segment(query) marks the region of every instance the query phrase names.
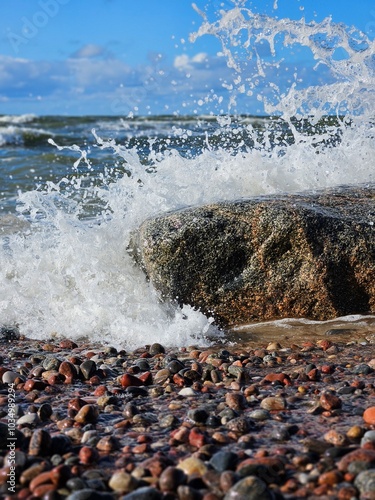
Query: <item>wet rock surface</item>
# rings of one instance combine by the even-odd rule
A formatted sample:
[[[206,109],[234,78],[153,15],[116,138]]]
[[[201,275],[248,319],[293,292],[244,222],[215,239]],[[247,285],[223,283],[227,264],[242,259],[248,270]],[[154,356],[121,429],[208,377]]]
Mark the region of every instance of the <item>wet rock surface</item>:
[[[189,304],[214,317],[223,325],[244,324],[256,320],[292,317],[300,317],[323,320],[348,314],[366,314],[375,311],[375,187],[371,185],[366,187],[338,188],[314,194],[282,196],[278,195],[221,203],[178,211],[145,221],[134,235],[130,247],[132,253],[164,300],[175,300],[182,304]]]
[[[147,346],[131,352],[85,343],[13,339],[0,346],[2,382],[0,386],[0,498],[107,499],[221,500],[242,499],[375,499],[375,424],[373,418],[375,403],[375,352],[374,335],[366,342],[341,342],[330,336],[330,341],[274,342],[270,344],[201,347],[196,346],[170,350],[162,346]],[[52,368],[59,376],[53,377],[47,373]]]

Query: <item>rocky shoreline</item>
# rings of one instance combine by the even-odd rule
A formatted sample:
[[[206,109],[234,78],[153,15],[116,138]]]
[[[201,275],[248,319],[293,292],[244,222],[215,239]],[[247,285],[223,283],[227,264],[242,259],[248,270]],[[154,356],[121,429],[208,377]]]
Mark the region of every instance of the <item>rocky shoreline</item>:
[[[0,468],[0,497],[7,499],[57,499],[198,500],[363,499],[375,499],[375,361],[374,334],[362,342],[343,342],[331,335],[319,340],[262,344],[256,346],[240,345],[171,349],[155,344],[130,352],[83,341],[61,340],[40,341],[23,338],[8,330],[3,330],[0,345]]]

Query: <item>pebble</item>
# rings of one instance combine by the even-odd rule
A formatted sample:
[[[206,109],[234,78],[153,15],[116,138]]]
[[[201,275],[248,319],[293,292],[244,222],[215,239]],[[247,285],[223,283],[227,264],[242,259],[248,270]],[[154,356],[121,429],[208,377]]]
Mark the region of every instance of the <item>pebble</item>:
[[[159,479],[159,487],[162,492],[175,492],[179,485],[183,485],[188,481],[188,477],[184,471],[180,468],[173,466],[168,466],[162,473]]]
[[[242,417],[238,417],[233,419],[232,419],[228,422],[227,422],[226,426],[229,430],[238,434],[241,435],[245,434],[249,432],[251,428],[251,424],[250,423],[246,418]]]
[[[350,439],[358,439],[362,437],[364,433],[364,432],[363,428],[357,425],[353,426],[347,431],[347,437]]]
[[[238,461],[238,456],[236,453],[229,451],[219,451],[212,456],[209,462],[212,467],[217,471],[221,473],[227,470],[233,470],[236,468]]]
[[[345,472],[351,462],[358,461],[366,462],[370,464],[375,464],[375,451],[360,448],[352,451],[344,455],[344,457],[339,461],[337,465],[339,470]]]
[[[233,409],[238,411],[244,409],[247,405],[246,399],[242,393],[232,392],[228,392],[225,397],[225,402],[229,408]]]
[[[361,498],[371,500],[375,499],[375,469],[370,469],[372,470],[367,470],[359,473],[354,482],[355,486],[357,487],[361,494]]]
[[[366,409],[363,414],[363,418],[366,424],[373,425],[375,425],[375,406],[373,406]]]
[[[260,404],[261,408],[266,410],[273,411],[280,411],[285,409],[286,407],[286,401],[284,398],[275,396],[270,396],[263,399]]]
[[[123,471],[115,471],[111,477],[108,484],[110,488],[114,491],[118,493],[128,493],[135,490],[139,486],[140,482],[135,477],[128,473]]]
[[[253,419],[254,420],[262,421],[267,420],[271,418],[271,415],[269,411],[267,410],[262,409],[258,409],[249,413],[249,417]]]
[[[190,387],[186,387],[182,389],[177,393],[181,396],[187,397],[194,396],[198,393],[195,390]]]
[[[144,486],[131,493],[128,494],[122,497],[122,500],[162,500],[163,496],[163,494],[156,489],[152,487]]]
[[[60,365],[62,361],[60,359],[53,355],[47,355],[43,361],[42,363],[42,367],[47,371],[53,371],[58,370]]]
[[[29,444],[29,448],[28,453],[34,456],[45,456],[49,454],[51,446],[51,441],[52,443],[51,437],[48,431],[43,429],[36,429],[32,434]]]
[[[113,500],[113,495],[110,493],[103,492],[97,491],[94,489],[86,488],[78,491],[76,491],[72,493],[66,497],[66,500]]]
[[[326,391],[320,396],[320,400],[319,401],[322,408],[326,410],[330,410],[337,409],[341,408],[342,403],[340,398],[331,392],[330,391]]]
[[[274,496],[268,489],[266,483],[259,478],[255,476],[249,476],[237,482],[234,486],[229,489],[224,498],[224,500],[273,500]]]
[[[205,408],[196,408],[198,409],[194,409],[188,410],[187,414],[187,418],[191,420],[196,423],[202,423],[206,422],[206,421],[209,416],[209,414]]]
[[[367,443],[375,443],[375,430],[373,430],[365,432],[361,440],[361,447],[365,447],[363,446]]]
[[[10,384],[14,383],[16,379],[20,377],[20,373],[12,371],[8,370],[10,371],[5,371],[2,376],[2,382],[5,384]]]
[[[82,425],[89,423],[96,422],[99,415],[99,411],[97,405],[88,404],[81,407],[78,412],[74,419],[77,423],[84,424]]]
[[[333,429],[330,430],[324,434],[324,440],[329,443],[335,446],[344,446],[348,444],[348,440],[346,435],[337,431]]]
[[[89,380],[96,372],[96,363],[91,360],[87,360],[80,364],[80,370],[85,380]]]
[[[95,463],[98,460],[99,456],[98,451],[94,448],[90,446],[84,446],[80,449],[79,454],[79,459],[82,464],[87,465],[91,465]]]
[[[165,352],[165,348],[159,343],[155,343],[151,345],[149,351],[150,355],[153,356],[160,354],[164,354]]]
[[[182,470],[187,476],[195,475],[202,476],[208,471],[207,467],[203,461],[198,458],[191,456],[181,461],[177,466],[177,468]]]
[[[76,367],[73,364],[68,361],[63,361],[60,365],[58,370],[59,374],[63,376],[64,377],[64,381],[67,385],[72,383],[74,379],[78,378],[78,375]]]
[[[36,425],[41,421],[37,413],[29,413],[25,415],[24,415],[17,420],[17,425],[28,425],[32,426]]]

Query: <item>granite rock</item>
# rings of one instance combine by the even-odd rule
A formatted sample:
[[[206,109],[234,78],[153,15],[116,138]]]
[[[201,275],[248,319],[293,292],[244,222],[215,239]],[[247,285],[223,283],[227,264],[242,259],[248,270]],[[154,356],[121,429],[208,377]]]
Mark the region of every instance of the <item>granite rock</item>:
[[[375,313],[375,185],[364,186],[336,188],[310,194],[272,195],[185,209],[146,220],[132,236],[129,249],[163,299],[193,306],[214,317],[219,324],[225,325],[247,323],[251,321],[287,317],[302,317],[324,321],[341,315]]]

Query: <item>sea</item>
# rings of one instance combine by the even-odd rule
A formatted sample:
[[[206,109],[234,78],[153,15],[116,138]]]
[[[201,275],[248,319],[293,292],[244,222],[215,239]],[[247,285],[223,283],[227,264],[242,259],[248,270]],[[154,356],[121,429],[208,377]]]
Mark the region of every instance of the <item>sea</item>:
[[[350,316],[319,323],[303,318],[286,318],[272,322],[238,326],[229,331],[219,329],[212,318],[186,304],[182,307],[164,302],[128,253],[129,236],[146,218],[191,206],[274,193],[312,192],[332,186],[374,183],[375,159],[375,43],[366,34],[328,19],[318,22],[261,16],[242,6],[218,12],[212,23],[204,15],[201,27],[190,36],[192,41],[204,35],[217,37],[222,45],[222,55],[233,72],[233,82],[228,85],[227,111],[223,112],[223,101],[217,98],[220,108],[207,114],[182,115],[176,112],[169,115],[73,116],[0,115],[0,327],[16,328],[27,337],[41,339],[85,339],[130,349],[156,342],[169,346],[205,345],[272,338],[315,337],[333,329],[365,336],[375,330],[375,316]],[[296,73],[286,87],[280,84],[278,48],[294,46],[309,50],[318,65],[324,65],[330,76],[329,82],[305,86]],[[256,115],[236,112],[237,104],[257,94],[263,112]],[[256,46],[268,46],[268,54],[262,59]],[[255,70],[249,70],[248,60],[256,58]]]

